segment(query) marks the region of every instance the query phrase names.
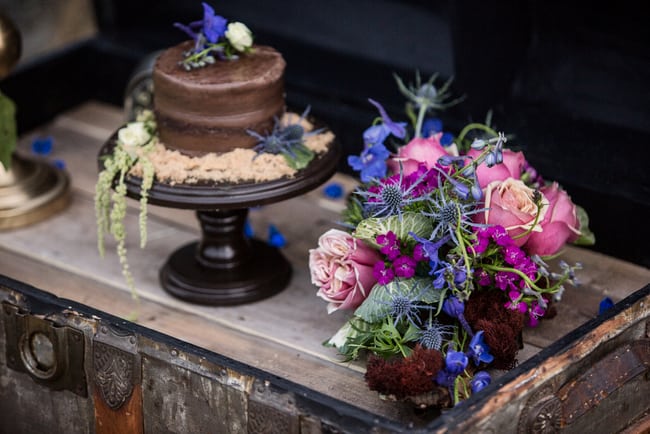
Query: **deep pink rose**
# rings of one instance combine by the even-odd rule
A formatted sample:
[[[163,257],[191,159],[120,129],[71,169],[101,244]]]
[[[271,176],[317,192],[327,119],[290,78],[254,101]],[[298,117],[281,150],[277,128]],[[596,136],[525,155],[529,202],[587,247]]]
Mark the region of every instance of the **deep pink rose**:
[[[408,175],[418,170],[419,163],[424,163],[427,169],[431,169],[437,162],[439,158],[445,155],[449,155],[456,147],[446,149],[439,143],[443,133],[438,133],[426,138],[414,138],[404,146],[399,148],[397,155],[387,161],[388,168],[394,173],[399,173],[399,164],[401,161],[404,175]]]
[[[309,263],[312,283],[319,287],[317,295],[329,302],[327,309],[330,314],[339,309],[355,309],[365,300],[376,281],[373,275],[373,265],[382,259],[378,252],[344,231],[336,229],[330,229],[318,239],[319,248],[309,250]]]
[[[523,181],[511,178],[501,181],[492,181],[485,189],[485,204],[486,211],[477,215],[476,222],[503,226],[517,246],[522,246],[535,231],[542,231],[539,223],[543,218],[549,203],[543,198],[538,223],[533,226],[538,211],[538,207],[533,199],[534,190],[525,185]],[[529,230],[533,231],[523,236],[516,238]]]
[[[523,153],[519,151],[517,152],[507,149],[503,149],[503,162],[490,167],[484,164],[479,165],[476,171],[480,187],[483,189],[489,184],[494,181],[502,181],[508,178],[520,179],[523,171],[527,164]],[[472,149],[467,154],[475,159],[483,152]]]
[[[580,236],[579,223],[575,206],[566,192],[555,181],[553,184],[541,188],[540,190],[548,200],[549,204],[544,217],[540,223],[542,231],[532,233],[523,248],[531,254],[537,254],[541,256],[552,255],[559,251],[565,243],[574,241]]]

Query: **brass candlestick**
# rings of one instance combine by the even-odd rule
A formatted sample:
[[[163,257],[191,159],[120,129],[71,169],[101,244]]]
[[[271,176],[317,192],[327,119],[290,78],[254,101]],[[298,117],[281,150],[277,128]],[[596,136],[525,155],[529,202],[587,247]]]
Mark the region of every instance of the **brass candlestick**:
[[[69,201],[69,179],[65,172],[56,168],[47,162],[19,156],[14,151],[9,169],[0,164],[0,230],[21,227],[40,221],[63,209]],[[21,36],[13,21],[0,9],[0,79],[6,77],[16,65],[20,57],[21,51]]]

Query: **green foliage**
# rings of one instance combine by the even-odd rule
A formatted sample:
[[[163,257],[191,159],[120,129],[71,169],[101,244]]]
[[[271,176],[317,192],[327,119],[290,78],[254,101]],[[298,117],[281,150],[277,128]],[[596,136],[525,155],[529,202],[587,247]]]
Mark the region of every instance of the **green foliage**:
[[[369,295],[359,307],[355,310],[355,315],[361,318],[368,323],[377,323],[386,317],[390,317],[391,305],[391,301],[396,293],[406,297],[415,302],[420,302],[428,304],[434,304],[440,302],[440,291],[432,287],[430,278],[414,277],[414,278],[398,280],[396,279],[385,285],[375,285]]]
[[[589,220],[587,212],[581,207],[576,205],[576,210],[580,225],[580,230],[581,234],[574,244],[579,245],[595,245],[595,234],[590,230],[589,225]]]
[[[299,142],[299,144],[292,146],[291,151],[286,151],[282,152],[283,157],[289,166],[290,167],[296,170],[301,170],[308,166],[308,165],[315,156],[314,152],[312,151],[303,144]]]
[[[346,323],[333,338],[326,342],[325,346],[335,346],[346,361],[358,359],[361,351],[366,350],[385,358],[399,354],[407,358],[412,352],[410,343],[415,342],[419,336],[419,329],[411,324],[401,324],[395,325],[388,317],[380,322],[372,324],[365,321],[359,317],[355,316]]]
[[[144,125],[150,134],[145,143],[140,144],[140,152],[134,152],[118,140],[112,154],[105,157],[103,161],[104,168],[99,174],[95,189],[95,207],[97,226],[98,251],[103,258],[105,251],[105,235],[111,235],[116,243],[116,250],[122,269],[122,273],[134,299],[138,300],[133,277],[128,265],[126,242],[126,230],[124,222],[127,210],[127,187],[125,181],[131,169],[137,162],[142,168],[143,173],[140,188],[140,212],[139,217],[140,247],[145,248],[147,237],[146,225],[148,193],[155,177],[153,165],[147,157],[148,153],[153,149],[155,125],[150,114],[144,114]]]
[[[15,104],[6,96],[0,92],[0,163],[8,170],[11,165],[11,158],[16,146],[17,137],[15,115]]]
[[[391,231],[401,240],[405,240],[410,239],[409,232],[413,232],[420,237],[429,237],[433,229],[432,221],[422,214],[407,212],[401,216],[392,216],[385,218],[368,218],[360,222],[353,234],[354,237],[362,240],[368,244],[376,248],[380,247],[376,242],[376,236]]]

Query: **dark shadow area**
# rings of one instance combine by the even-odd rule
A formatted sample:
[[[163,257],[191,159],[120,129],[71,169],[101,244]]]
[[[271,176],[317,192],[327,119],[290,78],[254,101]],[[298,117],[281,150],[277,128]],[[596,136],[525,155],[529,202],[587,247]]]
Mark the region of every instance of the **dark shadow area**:
[[[437,71],[443,80],[454,75],[453,93],[467,95],[465,102],[441,114],[448,129],[455,131],[470,120],[482,121],[490,109],[497,128],[517,137],[512,142],[525,152],[529,161],[548,179],[558,180],[570,193],[575,202],[587,209],[597,240],[595,250],[650,267],[650,233],[643,224],[650,215],[650,184],[646,167],[650,137],[650,41],[649,15],[639,3],[626,1],[597,5],[585,2],[536,1],[407,1],[373,0],[347,1],[283,0],[268,2],[224,0],[212,5],[227,18],[244,22],[255,32],[257,42],[277,48],[287,60],[286,82],[287,102],[292,107],[312,106],[312,114],[330,126],[340,139],[344,155],[361,151],[361,134],[377,114],[366,98],[378,99],[397,118],[402,117],[403,100],[394,82],[393,72],[410,82],[418,69],[424,78]],[[189,22],[201,17],[200,2],[95,0],[100,36],[24,65],[1,83],[3,91],[17,102],[19,128],[22,133],[41,124],[62,111],[91,98],[121,105],[128,80],[139,61],[149,53],[182,41],[186,36],[172,26],[173,21]],[[343,157],[338,170],[352,174]]]

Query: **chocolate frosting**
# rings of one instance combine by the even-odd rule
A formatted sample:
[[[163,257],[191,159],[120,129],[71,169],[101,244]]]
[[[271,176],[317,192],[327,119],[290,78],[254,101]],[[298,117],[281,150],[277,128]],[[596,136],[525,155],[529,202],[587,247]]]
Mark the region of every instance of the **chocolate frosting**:
[[[201,155],[211,152],[224,152],[237,148],[251,148],[258,142],[245,131],[253,130],[261,134],[269,133],[273,126],[274,117],[280,117],[285,108],[284,87],[283,78],[285,63],[280,53],[268,46],[254,46],[252,53],[242,54],[238,60],[219,60],[205,67],[186,71],[179,63],[183,58],[183,52],[193,48],[193,41],[186,41],[163,52],[157,60],[153,70],[154,92],[154,107],[160,138],[165,146],[189,155]]]

